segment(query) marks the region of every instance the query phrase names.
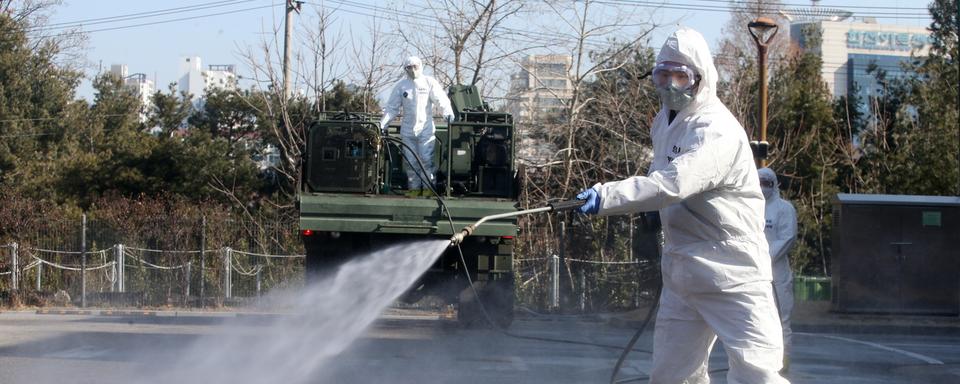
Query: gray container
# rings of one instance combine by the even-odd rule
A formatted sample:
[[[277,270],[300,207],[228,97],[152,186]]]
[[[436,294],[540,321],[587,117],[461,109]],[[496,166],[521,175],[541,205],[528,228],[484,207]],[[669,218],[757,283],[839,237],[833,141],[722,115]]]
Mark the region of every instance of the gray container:
[[[957,315],[960,311],[960,197],[892,195],[838,194],[833,203],[832,270],[832,309],[841,312]]]

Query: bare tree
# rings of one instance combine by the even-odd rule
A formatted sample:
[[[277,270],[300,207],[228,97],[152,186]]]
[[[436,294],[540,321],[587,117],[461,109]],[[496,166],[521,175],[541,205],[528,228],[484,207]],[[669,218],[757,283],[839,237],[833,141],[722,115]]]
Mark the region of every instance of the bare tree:
[[[423,27],[411,30],[402,25],[397,25],[397,33],[410,49],[418,53],[435,71],[435,76],[443,83],[464,84],[467,78],[470,85],[479,85],[484,79],[484,74],[513,53],[515,48],[507,49],[497,49],[496,41],[510,32],[502,27],[510,18],[518,13],[524,6],[523,2],[511,0],[464,1],[460,0],[445,0],[441,3],[428,5],[425,10],[431,17],[432,22]]]
[[[78,72],[84,65],[85,59],[85,48],[89,37],[83,33],[79,25],[71,24],[50,24],[50,14],[63,4],[63,0],[0,0],[0,13],[8,15],[15,21],[24,25],[30,38],[34,51],[42,51],[50,53],[57,64],[62,68]]]
[[[501,88],[496,81],[508,77],[498,64],[517,53],[529,48],[521,46],[505,50],[494,44],[514,32],[503,26],[507,21],[520,13],[523,7],[523,3],[516,1],[503,1],[493,6],[488,17],[481,23],[481,27],[475,35],[476,49],[465,51],[470,63],[473,63],[470,85],[478,85],[483,80],[486,97]],[[499,72],[502,76],[491,76],[490,72]]]
[[[304,81],[315,98],[316,110],[322,112],[326,110],[326,100],[325,93],[333,83],[327,79],[334,79],[342,78],[345,74],[346,68],[336,65],[339,61],[330,59],[342,54],[343,48],[340,43],[344,41],[342,30],[331,31],[337,21],[332,10],[319,6],[316,10],[314,28],[303,28],[305,55],[299,55],[298,63],[300,68],[309,68],[312,73],[298,76],[309,80]],[[307,72],[301,69],[300,74]]]
[[[564,129],[566,147],[561,149],[564,159],[563,172],[564,176],[557,192],[562,196],[567,196],[590,180],[577,179],[577,185],[572,184],[577,174],[581,174],[584,166],[597,167],[601,165],[592,161],[580,159],[581,149],[577,142],[580,130],[590,125],[581,115],[582,111],[598,100],[585,94],[584,89],[590,81],[603,72],[618,70],[622,65],[624,58],[623,53],[636,50],[639,43],[647,38],[658,25],[651,21],[641,23],[638,33],[621,46],[603,57],[599,57],[594,61],[590,61],[588,44],[597,39],[608,38],[625,28],[638,26],[635,16],[627,12],[616,12],[613,17],[595,17],[591,12],[595,2],[585,0],[581,6],[576,6],[571,10],[558,8],[554,3],[548,3],[549,7],[567,29],[572,41],[572,67],[570,71],[570,80],[572,91],[566,110],[567,119]],[[603,19],[604,23],[595,25],[590,20]]]
[[[389,59],[394,57],[396,52],[394,48],[395,39],[385,33],[382,23],[374,17],[370,24],[365,26],[364,39],[351,33],[351,58],[353,63],[355,80],[361,87],[361,94],[365,112],[375,112],[372,105],[367,105],[369,100],[374,99],[377,91],[387,85],[390,81],[390,68],[394,65]]]
[[[287,185],[298,185],[300,177],[300,163],[306,138],[304,125],[311,116],[303,114],[302,106],[309,103],[301,96],[296,95],[288,99],[283,93],[283,84],[282,73],[278,63],[282,62],[282,49],[277,48],[283,46],[279,39],[282,34],[279,25],[275,24],[264,32],[264,37],[258,45],[244,48],[240,56],[250,72],[246,79],[252,82],[253,90],[251,97],[258,98],[257,102],[249,103],[263,118],[259,123],[262,134],[279,148],[280,154],[280,162],[276,170]],[[295,90],[303,77],[297,76],[297,80],[292,86]],[[293,113],[299,107],[300,113]],[[230,188],[224,188],[228,194]],[[237,201],[244,201],[242,197]]]

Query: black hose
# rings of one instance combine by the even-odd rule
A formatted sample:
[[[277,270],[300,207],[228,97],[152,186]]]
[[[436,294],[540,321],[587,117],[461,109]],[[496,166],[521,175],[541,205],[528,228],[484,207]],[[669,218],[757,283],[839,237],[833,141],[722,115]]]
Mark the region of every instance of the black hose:
[[[618,359],[616,363],[610,378],[610,383],[613,384],[617,383],[616,378],[626,358],[647,327],[657,309],[662,289],[662,284],[657,284],[657,288],[653,303],[642,324],[632,337]]]
[[[614,345],[563,339],[559,339],[524,335],[513,333],[501,327],[493,321],[481,299],[468,270],[464,268],[464,274],[475,298],[487,323],[495,330],[507,336],[520,339],[599,347],[623,351],[612,376],[615,377],[623,361],[630,351],[649,353],[652,351],[633,349],[636,341],[643,332],[652,316],[659,300],[660,291],[659,284],[654,304],[651,308],[644,323],[631,340],[626,347]],[[429,186],[446,217],[451,229],[451,233],[457,232],[452,216],[442,197],[435,189],[432,182],[424,179],[428,171],[417,153],[401,140],[393,137],[382,137],[385,141],[402,146],[401,153],[404,147],[413,155],[421,172],[417,173],[423,183]],[[466,266],[465,256],[459,243],[455,243],[462,265]],[[400,156],[412,167],[412,162],[405,156]],[[575,206],[582,205],[584,201],[572,202]],[[573,208],[564,206],[563,209]]]

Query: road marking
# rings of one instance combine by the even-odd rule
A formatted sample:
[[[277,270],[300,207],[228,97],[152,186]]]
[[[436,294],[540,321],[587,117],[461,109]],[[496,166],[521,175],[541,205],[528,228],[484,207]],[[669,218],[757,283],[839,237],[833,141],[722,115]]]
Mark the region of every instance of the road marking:
[[[913,343],[889,343],[888,345],[905,348],[909,347],[930,348],[950,348],[952,349],[957,348],[957,344],[935,344]]]
[[[59,358],[64,359],[91,359],[103,356],[109,353],[109,350],[103,349],[93,346],[82,346],[79,347],[68,349],[51,353],[45,354],[45,357]]]
[[[862,341],[838,336],[806,333],[794,333],[794,335],[799,335],[821,337],[865,345],[884,350],[905,355],[925,362],[929,364],[938,365],[943,365],[943,362],[934,358],[920,354],[871,342]]]

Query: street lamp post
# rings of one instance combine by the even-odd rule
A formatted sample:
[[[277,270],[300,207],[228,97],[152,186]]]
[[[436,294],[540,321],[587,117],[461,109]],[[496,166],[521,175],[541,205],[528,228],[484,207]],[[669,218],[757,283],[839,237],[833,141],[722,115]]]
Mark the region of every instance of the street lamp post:
[[[772,19],[765,17],[759,17],[748,24],[748,29],[758,48],[759,64],[760,89],[758,98],[759,106],[759,115],[758,120],[760,127],[760,132],[759,141],[755,141],[751,142],[755,158],[760,168],[766,166],[766,159],[769,145],[767,141],[767,73],[766,64],[767,48],[769,44],[778,31],[778,26]]]

